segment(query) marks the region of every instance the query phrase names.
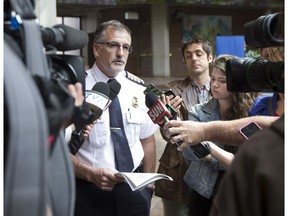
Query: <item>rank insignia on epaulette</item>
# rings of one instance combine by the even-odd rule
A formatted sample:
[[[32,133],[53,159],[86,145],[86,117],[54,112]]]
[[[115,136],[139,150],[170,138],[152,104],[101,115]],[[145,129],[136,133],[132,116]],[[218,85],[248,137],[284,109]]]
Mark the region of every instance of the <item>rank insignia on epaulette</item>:
[[[127,71],[126,72],[126,78],[136,83],[141,85],[146,86],[145,81],[141,79],[135,75]]]
[[[138,103],[138,98],[135,96],[134,95],[132,101],[132,105],[134,108],[138,108],[139,104]]]

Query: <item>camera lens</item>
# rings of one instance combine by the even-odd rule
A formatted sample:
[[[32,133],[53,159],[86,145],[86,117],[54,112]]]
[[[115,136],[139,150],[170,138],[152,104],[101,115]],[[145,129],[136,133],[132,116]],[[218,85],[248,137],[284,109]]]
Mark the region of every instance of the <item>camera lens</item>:
[[[270,62],[266,60],[251,58],[240,58],[238,59],[232,59],[228,60],[226,64],[227,82],[227,90],[231,92],[284,92],[284,61],[276,62]]]
[[[275,46],[283,46],[284,44],[284,14],[282,13],[273,13],[275,14],[271,14],[264,16],[260,16],[257,20],[249,22],[244,25],[244,29],[245,39],[246,45],[251,47],[258,48],[268,47]]]

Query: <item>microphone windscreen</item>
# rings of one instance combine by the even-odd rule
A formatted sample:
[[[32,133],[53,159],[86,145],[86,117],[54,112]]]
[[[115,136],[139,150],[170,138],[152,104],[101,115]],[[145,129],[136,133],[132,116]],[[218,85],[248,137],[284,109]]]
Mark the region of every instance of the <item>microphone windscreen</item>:
[[[55,25],[54,28],[56,28],[64,32],[64,38],[63,42],[56,46],[59,51],[66,51],[80,49],[87,45],[89,40],[88,35],[86,32],[78,30],[74,28],[67,26],[68,25],[58,24],[60,25]]]
[[[115,79],[111,80],[110,81],[109,79],[108,84],[110,88],[110,90],[109,99],[112,100],[117,96],[120,91],[121,87],[121,84]]]
[[[92,91],[95,91],[101,93],[106,96],[108,97],[110,94],[110,88],[107,84],[107,83],[102,82],[98,82],[93,86]]]
[[[95,112],[103,114],[102,113],[106,105],[109,101],[109,97],[108,96],[110,93],[110,89],[107,83],[102,82],[98,82],[93,86],[92,90],[86,90],[85,93],[85,99],[88,104],[89,104],[90,108],[91,109]]]
[[[150,109],[157,101],[159,99],[157,95],[156,94],[152,92],[148,92],[145,97],[146,98],[145,102],[146,106]]]

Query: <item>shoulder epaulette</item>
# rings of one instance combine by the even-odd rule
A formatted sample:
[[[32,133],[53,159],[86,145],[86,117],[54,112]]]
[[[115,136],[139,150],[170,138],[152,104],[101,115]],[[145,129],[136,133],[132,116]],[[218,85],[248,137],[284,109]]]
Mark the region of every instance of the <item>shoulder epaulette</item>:
[[[141,79],[135,75],[127,71],[126,72],[126,78],[136,83],[144,86],[145,88],[146,86],[145,81]]]

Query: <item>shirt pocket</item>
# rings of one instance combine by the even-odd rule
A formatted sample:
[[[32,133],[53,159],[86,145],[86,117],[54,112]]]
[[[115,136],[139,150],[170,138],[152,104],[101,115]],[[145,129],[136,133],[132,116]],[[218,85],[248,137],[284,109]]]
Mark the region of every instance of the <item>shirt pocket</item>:
[[[138,141],[139,141],[140,132],[141,128],[141,124],[145,123],[146,122],[145,117],[145,111],[138,108],[128,108],[126,112],[122,114],[126,122],[126,125],[124,125],[125,129],[126,136],[129,142],[129,144],[132,144]]]
[[[92,146],[101,147],[107,145],[107,137],[109,137],[110,133],[109,129],[110,131],[109,123],[107,123],[107,113],[103,113],[101,117],[96,120],[95,119],[94,125],[88,137],[89,139],[89,143],[90,147]]]

